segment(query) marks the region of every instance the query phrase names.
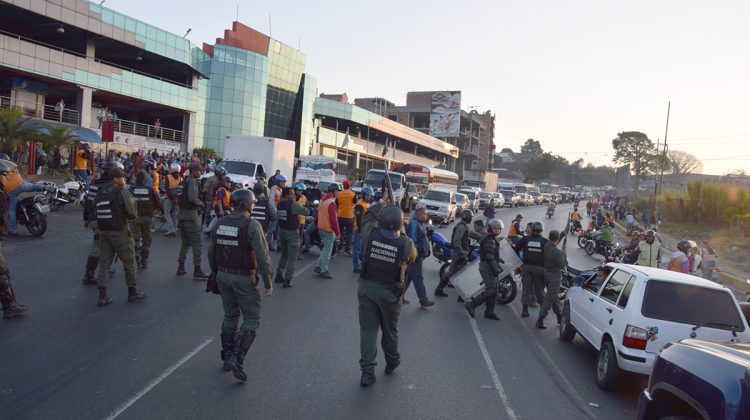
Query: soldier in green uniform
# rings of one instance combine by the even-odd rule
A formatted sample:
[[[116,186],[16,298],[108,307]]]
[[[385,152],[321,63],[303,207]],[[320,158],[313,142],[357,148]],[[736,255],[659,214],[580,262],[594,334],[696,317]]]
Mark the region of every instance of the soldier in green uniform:
[[[557,247],[561,235],[559,231],[555,230],[551,230],[548,236],[549,241],[544,246],[544,279],[546,291],[539,313],[539,317],[535,326],[540,329],[544,329],[548,326],[544,323],[544,319],[551,308],[556,315],[558,324],[560,324],[562,312],[559,301],[559,295],[560,285],[562,278],[562,270],[567,267],[567,258],[565,253]]]
[[[251,218],[255,198],[252,191],[242,189],[232,192],[230,201],[233,211],[231,215],[222,217],[213,232],[208,252],[209,266],[216,277],[224,311],[221,338],[222,345],[221,358],[224,362],[224,371],[232,370],[235,377],[243,381],[248,380],[243,368],[244,359],[256,336],[256,331],[260,324],[261,297],[256,278],[256,273],[259,269],[266,291],[264,296],[271,297],[273,290],[271,280],[271,261],[263,229],[257,221]],[[240,313],[244,319],[238,335],[237,330]]]
[[[191,163],[188,168],[190,174],[185,179],[181,185],[182,190],[179,194],[179,203],[178,228],[180,232],[181,241],[181,245],[179,253],[177,275],[182,275],[186,274],[185,265],[188,249],[192,249],[194,268],[194,273],[193,278],[197,280],[207,279],[209,277],[202,270],[201,263],[202,239],[201,218],[199,212],[203,208],[204,204],[199,195],[199,179],[203,171],[202,167],[197,163]]]
[[[489,220],[488,225],[487,232],[480,241],[479,256],[480,256],[479,271],[485,287],[485,290],[478,296],[465,303],[465,307],[470,316],[474,319],[475,313],[475,308],[484,303],[486,305],[485,310],[484,317],[488,319],[499,320],[499,318],[494,311],[494,307],[497,297],[497,285],[498,281],[497,276],[502,273],[502,269],[499,264],[499,245],[500,235],[504,227],[503,221],[494,218]]]
[[[111,304],[112,300],[107,294],[107,287],[109,278],[108,271],[116,256],[122,261],[128,290],[128,302],[136,302],[147,298],[148,294],[136,289],[136,279],[137,267],[135,255],[135,246],[132,235],[128,228],[128,221],[137,218],[137,208],[135,200],[129,190],[125,188],[126,182],[126,173],[121,169],[116,167],[107,171],[112,183],[99,189],[96,196],[95,203],[96,219],[99,231],[99,244],[101,263],[97,284],[99,291],[98,306],[105,306]]]
[[[98,228],[96,220],[95,203],[96,196],[99,189],[111,183],[108,173],[111,169],[117,167],[124,170],[124,166],[120,163],[111,161],[103,164],[101,168],[99,177],[89,185],[83,205],[83,212],[84,226],[93,230],[93,240],[90,245],[83,280],[83,285],[97,285],[96,271],[100,261]],[[110,277],[114,275],[114,270],[110,267]]]
[[[296,196],[293,188],[289,187],[285,187],[282,191],[282,198],[277,208],[277,213],[280,241],[280,247],[282,252],[276,272],[276,278],[275,282],[282,283],[284,288],[292,287],[292,278],[294,274],[296,262],[300,244],[299,225],[299,216],[309,216],[308,210],[296,202]]]
[[[460,220],[453,229],[451,240],[451,264],[441,278],[439,283],[433,295],[444,297],[448,296],[443,289],[447,286],[451,276],[456,273],[459,269],[467,264],[468,256],[468,252],[470,248],[470,230],[468,226],[473,218],[473,212],[468,209],[463,209],[460,214]]]
[[[130,222],[130,226],[135,244],[136,259],[139,266],[144,269],[147,268],[147,263],[151,241],[151,227],[155,210],[161,210],[162,206],[160,198],[153,186],[147,183],[146,171],[139,171],[136,178],[136,182],[131,189],[132,194],[136,201],[138,215],[135,220]]]
[[[377,225],[380,211],[390,203],[387,191],[375,193],[374,202],[362,217],[361,233],[363,246],[367,243],[370,235]]]
[[[401,298],[404,290],[404,279],[407,267],[416,260],[417,251],[413,243],[403,232],[403,212],[398,206],[390,205],[383,208],[379,213],[378,228],[372,230],[365,245],[362,271],[360,275],[358,289],[360,337],[360,350],[361,386],[367,386],[375,382],[374,369],[376,365],[378,331],[382,330],[382,347],[386,361],[385,374],[391,374],[400,364],[400,356],[398,350],[398,320],[402,304]]]

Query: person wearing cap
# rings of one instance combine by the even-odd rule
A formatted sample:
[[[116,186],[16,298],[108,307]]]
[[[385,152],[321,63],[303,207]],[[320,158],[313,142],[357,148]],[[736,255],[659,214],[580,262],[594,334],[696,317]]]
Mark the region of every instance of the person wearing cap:
[[[277,209],[277,213],[279,229],[279,242],[282,253],[276,271],[276,277],[275,282],[282,283],[284,288],[292,287],[292,277],[294,276],[295,266],[300,245],[299,226],[300,216],[304,217],[309,215],[307,209],[296,202],[295,192],[293,188],[285,187],[282,191],[282,198]]]
[[[356,195],[350,188],[350,182],[346,179],[343,183],[344,190],[339,193],[336,199],[337,213],[338,222],[341,230],[341,241],[339,246],[339,250],[343,250],[347,255],[351,255],[351,246],[353,234],[353,228],[354,224],[353,215],[353,207],[356,200]]]
[[[523,217],[521,214],[517,214],[514,219],[511,223],[510,229],[508,233],[508,238],[514,245],[517,244],[524,235],[524,231],[520,228]]]
[[[362,235],[362,228],[363,218],[370,207],[370,203],[374,196],[374,193],[371,187],[367,186],[362,189],[361,193],[362,197],[354,206],[353,210],[354,222],[353,228],[354,228],[352,248],[352,256],[353,272],[359,274],[361,271],[361,260],[363,248]]]
[[[387,205],[378,214],[378,228],[374,228],[368,237],[368,241],[365,246],[362,271],[358,281],[358,309],[360,332],[360,358],[359,362],[361,373],[360,386],[367,387],[375,382],[374,370],[377,365],[377,342],[378,332],[382,331],[381,343],[386,363],[384,373],[389,376],[400,364],[400,355],[398,351],[398,321],[401,309],[405,278],[407,267],[417,259],[417,251],[413,242],[402,233],[404,213],[397,205]]]
[[[214,175],[206,179],[202,188],[202,193],[205,200],[205,208],[213,208],[214,198],[217,188],[222,185],[227,173],[223,167],[219,166],[214,169]],[[206,212],[206,216],[204,222],[205,227],[204,232],[209,232],[208,226],[209,226],[212,220],[210,212]],[[227,197],[227,203],[228,201],[228,195]]]
[[[5,192],[8,196],[9,225],[8,230],[8,235],[17,235],[17,226],[16,207],[22,193],[31,192],[39,192],[44,191],[55,192],[55,186],[46,186],[41,184],[37,184],[25,181],[18,170],[17,166],[14,166],[8,171],[5,182]],[[5,160],[16,165],[12,162],[7,154],[1,153],[0,160]]]
[[[122,261],[128,293],[128,302],[137,302],[147,298],[148,294],[137,289],[136,284],[137,266],[133,236],[128,228],[128,222],[137,218],[138,212],[136,201],[126,186],[126,172],[117,166],[107,171],[112,182],[102,187],[97,193],[95,201],[95,211],[97,224],[99,232],[99,247],[101,259],[101,265],[97,282],[99,293],[98,306],[102,307],[111,304],[112,300],[107,293],[108,282],[110,278],[108,272],[116,256]]]
[[[86,189],[88,189],[89,185],[89,177],[88,173],[89,167],[89,160],[92,156],[91,155],[90,147],[88,143],[83,143],[81,147],[76,149],[74,160],[73,173],[74,178],[80,177],[82,179]]]
[[[405,290],[408,290],[409,285],[413,283],[421,306],[426,307],[434,306],[435,302],[429,299],[424,285],[423,268],[423,263],[424,259],[430,256],[430,244],[426,228],[427,214],[425,205],[418,202],[414,215],[407,226],[406,231],[409,238],[415,245],[417,252],[417,256],[413,262],[408,265],[408,275]],[[409,303],[405,299],[403,303]]]
[[[328,271],[328,265],[334,245],[334,239],[340,237],[340,233],[337,216],[336,202],[335,201],[339,193],[339,186],[335,183],[331,183],[329,187],[329,192],[325,194],[319,204],[316,216],[316,225],[318,229],[323,247],[318,260],[315,265],[314,272],[319,276],[323,278],[333,278]]]
[[[110,161],[103,164],[101,168],[99,177],[93,181],[86,192],[86,196],[83,203],[83,213],[84,227],[92,229],[93,239],[89,248],[89,252],[85,268],[85,272],[82,283],[85,285],[97,285],[97,280],[96,271],[100,261],[98,225],[96,219],[95,204],[96,196],[99,190],[105,186],[110,184],[109,170],[118,167],[123,170],[122,164]],[[110,271],[110,276],[114,275],[113,267]]]
[[[648,230],[645,234],[645,238],[639,243],[638,250],[638,256],[636,264],[649,267],[658,268],[658,266],[660,255],[661,244],[656,238],[656,234],[654,230]]]
[[[270,189],[269,203],[272,203],[274,208],[278,208],[278,206],[282,196],[282,189],[286,187],[286,178],[277,171],[277,175],[275,175],[275,180],[274,184]],[[279,235],[278,220],[270,220],[268,226],[266,233],[270,251],[271,250],[278,250],[277,247]]]
[[[136,177],[136,183],[132,186],[131,191],[137,205],[137,217],[129,223],[135,244],[136,259],[137,263],[140,268],[146,269],[148,264],[149,253],[152,240],[151,235],[151,226],[153,222],[153,217],[156,210],[161,210],[162,206],[160,198],[156,190],[148,182],[146,178],[146,172],[140,170]]]
[[[201,220],[200,213],[204,208],[204,204],[199,195],[199,184],[198,180],[203,172],[201,165],[198,163],[190,163],[188,167],[189,175],[181,185],[182,190],[179,196],[178,230],[180,231],[181,245],[178,258],[178,264],[177,275],[182,275],[186,274],[185,265],[188,249],[192,250],[193,257],[194,273],[193,278],[196,280],[205,280],[209,276],[203,272],[201,267],[202,247],[202,239]]]
[[[10,270],[0,248],[0,303],[2,307],[4,320],[21,315],[27,309],[26,306],[18,303],[11,283]],[[0,162],[0,244],[2,243],[2,239],[6,237],[8,233],[9,220],[8,196],[5,190],[5,184],[10,171],[17,169],[16,164],[8,160],[2,159]]]

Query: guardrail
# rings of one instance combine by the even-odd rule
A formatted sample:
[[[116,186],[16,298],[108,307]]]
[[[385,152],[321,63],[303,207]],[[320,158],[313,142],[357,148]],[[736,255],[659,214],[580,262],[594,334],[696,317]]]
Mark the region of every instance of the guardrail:
[[[127,134],[132,134],[150,138],[160,139],[178,142],[184,142],[184,133],[183,131],[141,123],[133,121],[109,118],[114,122],[114,131]],[[93,121],[90,128],[101,128],[101,122],[97,116],[97,119]]]
[[[23,101],[8,97],[0,96],[0,109],[13,108],[19,109],[25,115],[29,117],[70,124],[78,125],[80,120],[80,115],[79,111],[65,107],[61,109],[56,106],[48,105],[44,103]]]

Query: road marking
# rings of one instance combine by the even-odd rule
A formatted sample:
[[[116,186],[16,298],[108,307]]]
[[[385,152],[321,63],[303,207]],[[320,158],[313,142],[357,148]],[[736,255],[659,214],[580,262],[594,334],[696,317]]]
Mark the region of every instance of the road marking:
[[[306,265],[302,267],[297,269],[294,274],[294,278],[298,276],[308,269],[317,262],[317,257],[315,260]]]
[[[155,379],[131,398],[120,406],[106,417],[105,420],[112,420],[116,418],[165,379],[199,352],[214,340],[213,338],[207,339],[195,348],[189,353],[164,371]]]
[[[475,337],[485,361],[497,391],[503,404],[509,419],[517,419],[515,413],[511,407],[507,396],[499,378],[499,376],[496,370],[489,354],[487,348],[474,318],[470,318],[469,320],[473,330]]]

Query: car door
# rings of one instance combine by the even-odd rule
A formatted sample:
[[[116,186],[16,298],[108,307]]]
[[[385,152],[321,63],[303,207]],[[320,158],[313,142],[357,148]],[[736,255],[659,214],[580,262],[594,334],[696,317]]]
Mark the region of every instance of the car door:
[[[617,305],[617,303],[623,290],[630,280],[631,273],[621,269],[613,271],[600,289],[600,293],[592,303],[589,315],[591,320],[590,324],[592,329],[592,337],[597,337],[597,346],[605,332],[611,332],[613,337],[617,337],[622,335],[620,331],[613,330],[620,328],[622,323],[618,322],[624,315],[623,308]]]
[[[599,286],[595,282],[588,281],[583,284],[580,290],[574,295],[569,292],[571,316],[571,322],[578,332],[587,340],[593,344],[598,346],[598,340],[595,340],[594,333],[594,329],[591,324],[591,318],[592,308],[596,299],[598,299]]]

